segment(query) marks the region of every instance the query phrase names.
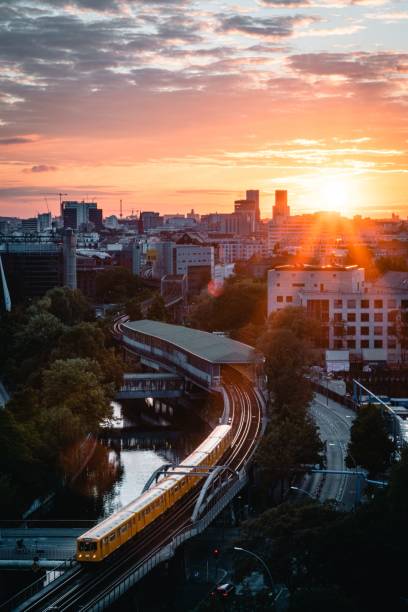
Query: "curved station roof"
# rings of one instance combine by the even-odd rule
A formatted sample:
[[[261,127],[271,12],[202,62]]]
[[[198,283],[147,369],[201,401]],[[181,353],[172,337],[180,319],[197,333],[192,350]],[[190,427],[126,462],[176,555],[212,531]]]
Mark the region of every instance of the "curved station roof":
[[[220,364],[248,364],[258,360],[256,353],[253,347],[217,334],[202,331],[178,325],[169,324],[145,319],[147,320],[128,322],[123,325],[123,327],[170,343],[175,346],[208,362]]]

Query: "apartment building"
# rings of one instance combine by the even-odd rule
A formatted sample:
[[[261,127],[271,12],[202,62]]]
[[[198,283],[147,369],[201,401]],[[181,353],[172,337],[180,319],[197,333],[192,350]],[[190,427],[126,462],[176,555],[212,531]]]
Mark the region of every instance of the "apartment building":
[[[375,283],[368,283],[365,278],[365,270],[356,266],[280,266],[268,272],[268,315],[289,305],[296,305],[305,307],[308,313],[320,321],[322,332],[322,346],[332,349],[346,349],[356,358],[365,361],[387,361],[391,363],[401,362],[408,357],[407,347],[401,345],[398,329],[401,313],[408,313],[408,273],[390,273]]]

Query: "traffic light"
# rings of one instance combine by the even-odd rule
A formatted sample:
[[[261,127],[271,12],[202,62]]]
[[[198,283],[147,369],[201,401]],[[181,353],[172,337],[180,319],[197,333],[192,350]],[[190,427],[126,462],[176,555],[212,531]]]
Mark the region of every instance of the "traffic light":
[[[212,553],[214,558],[217,559],[219,557],[220,553],[220,552],[219,548],[215,547],[214,549],[213,547]]]

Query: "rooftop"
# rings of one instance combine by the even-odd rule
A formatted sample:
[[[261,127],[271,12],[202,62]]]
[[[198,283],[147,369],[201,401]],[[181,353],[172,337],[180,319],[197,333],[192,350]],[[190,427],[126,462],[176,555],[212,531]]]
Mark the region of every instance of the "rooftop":
[[[124,323],[124,327],[168,342],[204,360],[212,363],[227,364],[250,363],[256,360],[255,350],[250,346],[243,343],[210,333],[177,325],[169,324],[145,319],[145,320]]]
[[[292,271],[290,270],[299,271],[321,271],[332,272],[347,271],[361,269],[358,265],[349,265],[345,266],[339,265],[327,265],[323,266],[319,265],[299,264],[289,264],[285,265],[277,266],[273,270]]]

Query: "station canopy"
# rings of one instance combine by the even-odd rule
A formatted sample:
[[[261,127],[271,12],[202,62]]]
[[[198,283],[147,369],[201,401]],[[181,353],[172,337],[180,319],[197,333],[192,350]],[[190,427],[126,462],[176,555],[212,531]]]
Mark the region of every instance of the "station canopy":
[[[217,334],[202,331],[178,325],[174,325],[146,319],[138,321],[128,322],[124,324],[125,328],[168,342],[189,353],[211,363],[218,364],[247,364],[260,360],[253,347],[245,344]]]

